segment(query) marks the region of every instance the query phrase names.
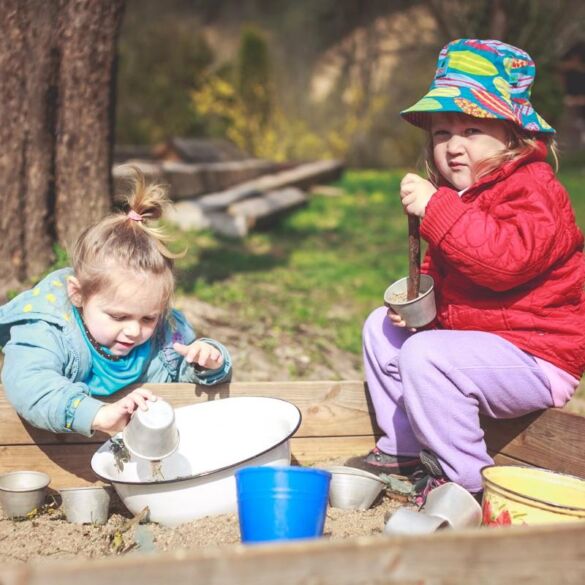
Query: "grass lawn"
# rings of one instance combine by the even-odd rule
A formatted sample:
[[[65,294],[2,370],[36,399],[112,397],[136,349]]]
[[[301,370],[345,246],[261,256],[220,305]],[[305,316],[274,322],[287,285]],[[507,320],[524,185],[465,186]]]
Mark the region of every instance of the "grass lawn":
[[[195,294],[203,300],[233,311],[251,321],[262,321],[271,328],[296,331],[304,322],[335,331],[335,343],[341,348],[356,353],[360,351],[360,326],[369,311],[379,305],[386,286],[407,270],[407,222],[396,195],[401,173],[359,171],[347,173],[339,184],[344,193],[338,197],[314,196],[306,207],[292,214],[267,231],[253,233],[243,241],[219,240],[208,234],[182,234],[182,243],[189,246],[189,254],[178,263],[179,286],[182,292]]]
[[[177,234],[181,246],[188,247],[189,252],[178,264],[179,290],[237,314],[240,321],[263,324],[262,330],[302,335],[302,325],[309,323],[329,332],[339,348],[359,354],[361,326],[369,311],[380,305],[383,293],[388,284],[407,273],[407,221],[402,212],[397,193],[402,171],[391,171],[348,171],[338,185],[344,192],[338,197],[314,195],[307,206],[283,219],[268,230],[255,232],[242,241],[220,239],[208,233],[185,232]],[[580,226],[585,232],[585,167],[561,170],[560,177],[570,192]],[[269,350],[273,341],[271,334],[258,338],[258,344]]]

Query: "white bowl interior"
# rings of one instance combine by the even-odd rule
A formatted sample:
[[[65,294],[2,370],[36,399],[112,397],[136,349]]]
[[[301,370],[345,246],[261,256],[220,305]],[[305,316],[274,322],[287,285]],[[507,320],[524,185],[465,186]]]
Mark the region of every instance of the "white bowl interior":
[[[39,490],[43,490],[50,484],[50,477],[43,472],[31,471],[18,471],[14,472],[8,472],[0,476],[0,490],[8,492],[23,492]]]
[[[133,456],[119,469],[112,450],[112,440],[107,441],[94,455],[91,462],[93,470],[101,477],[107,481],[139,484],[184,479],[214,472],[254,458],[288,439],[298,428],[301,418],[299,410],[289,402],[277,399],[262,397],[235,397],[180,407],[175,410],[176,422],[180,437],[180,443],[176,452],[155,466],[151,462]]]

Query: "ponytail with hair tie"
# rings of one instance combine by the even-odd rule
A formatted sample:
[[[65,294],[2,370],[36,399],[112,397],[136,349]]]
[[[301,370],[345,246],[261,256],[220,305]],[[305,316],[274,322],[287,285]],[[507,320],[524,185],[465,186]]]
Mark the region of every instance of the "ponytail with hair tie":
[[[128,219],[138,222],[143,222],[144,218],[138,213],[132,209],[130,209],[127,214]]]

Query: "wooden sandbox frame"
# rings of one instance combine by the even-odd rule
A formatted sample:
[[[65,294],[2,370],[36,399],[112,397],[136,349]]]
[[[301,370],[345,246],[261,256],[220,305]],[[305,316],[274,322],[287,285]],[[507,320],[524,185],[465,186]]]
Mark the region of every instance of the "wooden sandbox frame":
[[[473,583],[551,585],[585,583],[585,521],[571,524],[444,532],[422,537],[400,537],[376,536],[339,541],[319,540],[257,546],[234,546],[213,550],[199,550],[129,556],[92,561],[42,562],[21,566],[0,566],[0,585],[89,585],[120,582],[126,585],[182,584],[203,585],[280,585],[469,584]],[[304,416],[301,427],[291,441],[293,461],[305,466],[331,458],[345,457],[368,452],[379,434],[364,383],[360,381],[324,381],[320,382],[248,382],[225,384],[211,389],[187,384],[146,385],[176,407],[199,402],[236,396],[266,396],[283,398],[297,405]],[[585,477],[585,417],[554,409],[506,421],[482,420],[489,448],[497,463],[533,465]],[[0,391],[0,473],[20,469],[35,469],[47,472],[52,477],[51,488],[91,485],[97,481],[90,467],[91,455],[108,437],[97,432],[91,439],[72,434],[56,435],[33,428],[19,418]]]

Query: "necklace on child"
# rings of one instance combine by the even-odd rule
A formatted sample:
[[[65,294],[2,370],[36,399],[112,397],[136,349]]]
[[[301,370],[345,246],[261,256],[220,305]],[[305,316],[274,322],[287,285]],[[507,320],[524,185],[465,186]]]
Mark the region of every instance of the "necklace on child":
[[[110,361],[114,362],[118,362],[123,356],[114,355],[106,351],[92,335],[87,327],[85,323],[81,309],[78,309],[80,320],[87,338],[91,344],[93,348],[97,351],[99,355]]]

